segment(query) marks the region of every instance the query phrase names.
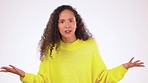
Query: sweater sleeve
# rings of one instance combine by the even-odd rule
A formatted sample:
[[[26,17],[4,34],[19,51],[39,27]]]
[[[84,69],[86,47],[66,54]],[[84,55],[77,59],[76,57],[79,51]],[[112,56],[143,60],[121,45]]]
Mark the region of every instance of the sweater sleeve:
[[[44,74],[44,69],[46,62],[45,61],[41,61],[41,63],[39,69],[38,74],[36,75],[29,73],[25,72],[25,77],[20,77],[20,80],[24,83],[47,83],[47,79],[48,80]]]
[[[103,61],[97,48],[97,45],[95,45],[93,61],[93,72],[94,70],[93,74],[95,78],[95,83],[116,83],[120,81],[124,76],[127,71],[128,70],[124,68],[123,65],[120,65],[116,67],[109,70],[107,69]]]
[[[99,75],[96,81],[96,83],[116,83],[120,81],[124,76],[127,71],[127,69],[126,69],[121,65],[119,66],[109,70],[106,70],[106,69],[101,72],[100,75],[100,77]]]
[[[38,73],[39,74],[35,75],[30,73],[25,73],[25,77],[20,77],[20,80],[24,83],[47,83],[44,81],[46,81],[45,77]]]

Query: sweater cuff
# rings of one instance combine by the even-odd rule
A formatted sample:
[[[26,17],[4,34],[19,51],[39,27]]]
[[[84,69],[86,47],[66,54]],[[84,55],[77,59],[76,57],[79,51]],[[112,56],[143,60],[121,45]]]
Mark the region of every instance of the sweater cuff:
[[[20,80],[24,83],[29,83],[34,77],[34,75],[29,73],[26,73],[25,71],[25,76],[24,77],[20,77]]]
[[[125,66],[121,65],[120,64],[119,69],[123,71],[121,72],[124,74],[129,70],[123,67]]]

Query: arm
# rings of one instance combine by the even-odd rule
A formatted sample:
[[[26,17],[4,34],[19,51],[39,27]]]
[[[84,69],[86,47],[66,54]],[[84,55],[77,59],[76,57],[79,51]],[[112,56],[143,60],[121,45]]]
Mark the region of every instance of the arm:
[[[20,80],[24,83],[48,83],[47,80],[47,78],[40,73],[39,73],[36,75],[29,73],[25,73],[25,76],[24,77],[20,77]]]
[[[93,65],[94,63],[93,68],[95,70],[93,70],[95,73],[95,80],[96,78],[95,83],[116,83],[122,79],[127,71],[127,69],[123,67],[123,65],[118,66],[109,70],[107,69],[100,55],[97,53],[94,58],[93,61]]]
[[[101,74],[98,78],[98,83],[116,83],[122,79],[129,68],[136,67],[144,67],[143,63],[144,64],[143,62],[140,62],[140,60],[135,60],[137,61],[132,62],[134,58],[133,58],[127,63],[125,63],[117,67],[113,68],[109,70],[106,70],[105,67]]]
[[[109,70],[108,71],[102,59],[98,50],[97,45],[94,45],[94,52],[95,52],[93,60],[93,68],[95,72],[95,76],[96,80],[95,83],[116,83],[122,79],[129,68],[136,67],[144,67],[143,62],[140,62],[140,60],[135,60],[137,61],[132,62],[134,58],[133,57],[130,61],[119,66],[111,69]]]

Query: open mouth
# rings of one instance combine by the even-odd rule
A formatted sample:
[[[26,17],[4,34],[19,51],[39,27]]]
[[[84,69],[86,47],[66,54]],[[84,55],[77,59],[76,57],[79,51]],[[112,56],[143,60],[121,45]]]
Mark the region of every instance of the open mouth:
[[[70,34],[71,32],[71,30],[66,30],[65,32],[66,34]]]

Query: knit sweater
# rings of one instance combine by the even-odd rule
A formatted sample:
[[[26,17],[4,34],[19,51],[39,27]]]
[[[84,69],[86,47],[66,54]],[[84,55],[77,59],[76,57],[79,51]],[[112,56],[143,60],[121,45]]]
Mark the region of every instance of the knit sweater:
[[[47,52],[48,56],[44,56],[42,60],[41,61],[38,73],[36,75],[29,73],[25,72],[25,77],[21,77],[20,80],[24,83],[116,83],[122,79],[127,71],[127,69],[126,69],[121,65],[118,66],[109,70],[106,67],[102,59],[98,50],[98,47],[96,42],[95,39],[91,38],[87,40],[86,41],[78,39],[72,43],[65,43],[61,41],[60,40],[60,44],[58,50],[57,50],[54,48],[52,52],[52,54],[53,58],[49,57],[49,52]]]

